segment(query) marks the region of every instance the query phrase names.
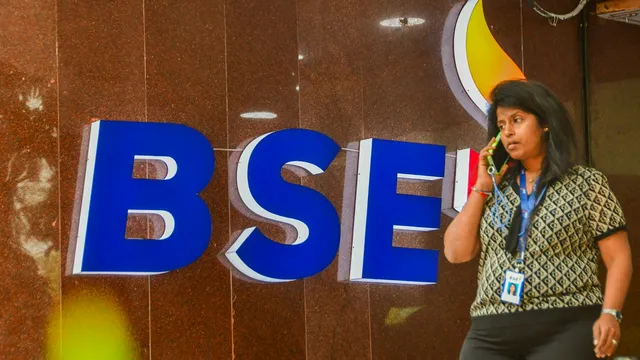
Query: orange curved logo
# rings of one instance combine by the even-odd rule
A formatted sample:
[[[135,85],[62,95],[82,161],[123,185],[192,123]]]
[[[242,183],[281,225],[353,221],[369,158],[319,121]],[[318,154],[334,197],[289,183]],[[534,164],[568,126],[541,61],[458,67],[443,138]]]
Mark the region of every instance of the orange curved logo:
[[[447,19],[449,31],[445,28],[445,34],[443,40],[443,46],[447,45],[453,48],[448,52],[443,47],[443,56],[449,55],[451,59],[444,59],[445,70],[449,72],[448,80],[456,96],[471,115],[486,127],[485,120],[481,119],[488,109],[490,92],[499,82],[510,79],[525,79],[524,74],[515,62],[504,51],[493,36],[485,19],[482,0],[469,0],[463,5],[456,5]],[[452,85],[451,69],[446,69],[447,66],[454,67],[458,83]],[[469,99],[475,109],[470,108]],[[478,114],[479,109],[483,115]]]

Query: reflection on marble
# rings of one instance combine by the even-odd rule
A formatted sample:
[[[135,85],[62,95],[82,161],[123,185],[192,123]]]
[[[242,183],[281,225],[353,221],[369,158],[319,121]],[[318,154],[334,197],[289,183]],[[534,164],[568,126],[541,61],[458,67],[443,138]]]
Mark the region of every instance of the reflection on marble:
[[[399,325],[404,323],[413,315],[425,306],[415,306],[413,307],[392,307],[389,309],[387,317],[385,319],[385,324],[389,326]]]
[[[237,148],[246,141],[276,130],[299,127],[299,92],[295,89],[299,82],[297,32],[297,5],[295,0],[268,1],[238,0],[228,0],[225,4],[226,48],[228,148]],[[233,355],[239,359],[304,359],[306,353],[304,287],[303,281],[274,284],[260,284],[246,281],[233,277],[231,281],[232,296]],[[233,236],[238,231],[257,225],[261,232],[269,238],[284,242],[285,234],[281,227],[252,220],[230,207],[229,235]],[[274,119],[244,119],[240,114],[261,111],[277,114]]]
[[[0,10],[0,211],[3,223],[0,227],[0,302],[0,359],[54,359],[99,353],[111,359],[203,359],[326,359],[455,358],[469,325],[468,307],[474,297],[476,263],[453,266],[440,257],[438,285],[430,286],[381,286],[345,282],[340,266],[349,255],[350,189],[354,151],[342,151],[323,175],[302,178],[283,170],[284,179],[310,187],[325,195],[342,215],[343,247],[328,269],[308,279],[275,285],[255,284],[231,275],[216,257],[237,231],[256,225],[271,238],[284,243],[286,233],[280,226],[259,222],[230,206],[228,149],[235,149],[259,135],[285,128],[304,128],[324,132],[344,148],[369,137],[445,145],[450,153],[463,148],[479,149],[486,143],[482,111],[469,98],[456,71],[453,45],[455,25],[466,1],[382,0],[287,0],[269,3],[246,0],[196,0],[178,7],[167,1],[149,2],[6,0]],[[211,210],[214,228],[210,246],[200,259],[186,268],[151,278],[59,276],[67,257],[83,128],[94,119],[180,122],[204,133],[216,149],[216,174],[202,196]],[[631,234],[637,221],[637,164],[632,157],[623,170],[624,156],[612,159],[628,141],[611,142],[619,130],[635,131],[633,93],[637,87],[637,27],[590,17],[594,160],[606,171],[628,217]],[[576,18],[553,27],[518,0],[483,0],[486,32],[531,79],[540,80],[558,92],[577,119],[581,116],[580,72]],[[442,233],[452,219],[443,214],[440,230],[421,234],[398,234],[394,245],[442,250]],[[638,354],[638,320],[626,317],[620,354]],[[131,237],[146,237],[152,230],[146,217],[132,217],[127,230]],[[400,186],[398,191],[427,196],[441,194],[439,182],[425,187]],[[626,312],[638,311],[639,282],[634,278]],[[575,5],[575,0],[556,1],[553,8],[560,12]],[[136,164],[133,177],[147,177],[148,163]],[[622,39],[624,46],[611,47],[610,38]]]
[[[171,1],[147,1],[144,8],[146,71],[147,121],[179,123],[196,129],[208,138],[213,148],[227,148],[227,140],[224,7],[225,0],[190,0],[177,6]],[[230,359],[232,351],[231,286],[229,271],[218,262],[216,255],[228,237],[229,222],[225,154],[216,153],[214,177],[201,195],[210,210],[213,224],[212,235],[208,248],[195,262],[182,269],[150,278],[150,335],[151,352],[153,360],[194,359]]]
[[[588,14],[588,57],[590,81],[590,139],[592,164],[606,175],[612,189],[620,202],[626,218],[633,260],[636,272],[640,263],[640,248],[636,239],[640,229],[640,161],[638,156],[640,148],[637,140],[640,129],[638,120],[640,115],[640,102],[637,95],[640,90],[640,68],[637,61],[640,50],[640,26],[603,19],[594,14]],[[640,357],[640,315],[640,277],[634,274],[631,280],[630,290],[623,311],[626,315],[621,327],[622,339],[616,355]]]
[[[58,241],[57,176],[57,160],[55,150],[57,146],[57,100],[55,80],[33,76],[21,72],[10,64],[0,63],[0,138],[4,140],[0,144],[0,209],[2,216],[0,251],[3,262],[0,272],[0,292],[4,309],[0,318],[0,354],[4,358],[12,358],[18,354],[32,358],[42,356],[49,313],[56,311],[60,300],[60,253]]]
[[[83,157],[81,146],[84,129],[96,119],[119,120],[145,120],[145,62],[143,8],[143,2],[120,2],[80,0],[76,1],[58,1],[56,5],[56,30],[59,89],[59,165],[60,169],[59,200],[61,228],[62,263],[67,265],[69,246],[73,236],[70,232],[72,226],[77,180]],[[61,310],[62,315],[72,313],[76,304],[74,296],[79,293],[88,294],[93,298],[100,298],[106,294],[113,297],[125,316],[140,359],[148,359],[150,351],[149,338],[150,314],[148,277],[89,276],[76,276],[64,275],[61,280],[62,287]],[[144,234],[147,229],[146,221],[131,222],[126,230],[131,234]],[[61,327],[63,340],[73,331],[74,322],[67,322],[63,316]],[[68,347],[76,344],[63,341],[61,351],[65,357]],[[135,177],[146,174],[146,168],[137,168]]]

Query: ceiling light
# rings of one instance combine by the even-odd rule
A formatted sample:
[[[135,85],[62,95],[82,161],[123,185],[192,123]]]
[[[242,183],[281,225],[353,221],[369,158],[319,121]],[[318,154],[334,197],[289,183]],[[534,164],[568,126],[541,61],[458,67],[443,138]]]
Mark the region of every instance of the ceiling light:
[[[303,60],[304,59],[304,55],[300,54],[298,56],[298,60]]]
[[[249,112],[240,114],[241,118],[254,119],[273,119],[277,117],[277,114],[270,112]]]
[[[380,22],[381,25],[387,27],[397,27],[409,26],[422,25],[425,21],[424,19],[412,17],[401,17],[399,18],[393,18],[384,20]]]

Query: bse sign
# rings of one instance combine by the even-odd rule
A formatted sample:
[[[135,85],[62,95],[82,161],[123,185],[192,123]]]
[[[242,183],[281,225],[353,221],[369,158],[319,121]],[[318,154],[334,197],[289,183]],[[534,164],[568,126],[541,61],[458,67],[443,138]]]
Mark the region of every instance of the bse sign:
[[[83,178],[76,200],[78,221],[72,230],[72,274],[149,275],[163,273],[187,266],[200,257],[208,247],[214,226],[210,210],[198,194],[207,186],[215,170],[215,153],[204,135],[183,124],[104,121],[92,123],[86,151],[86,163],[80,173]],[[341,239],[341,225],[337,211],[329,200],[315,190],[283,180],[281,173],[283,167],[290,167],[312,175],[323,173],[342,149],[337,143],[322,133],[304,129],[288,129],[265,134],[253,140],[243,149],[237,162],[231,166],[240,203],[255,218],[284,225],[296,230],[287,243],[279,243],[268,238],[256,227],[245,228],[224,251],[224,256],[235,269],[251,279],[264,282],[282,282],[305,278],[323,271],[337,255]],[[456,185],[447,196],[451,208],[460,210],[468,194],[468,184],[477,154],[469,151],[458,153],[455,169],[450,165],[444,146],[366,138],[359,143],[357,176],[351,236],[341,241],[349,242],[351,249],[348,280],[384,283],[433,284],[437,279],[438,250],[395,247],[392,243],[394,231],[431,231],[440,228],[440,212],[447,209],[441,198],[397,193],[397,181],[432,181],[445,178],[445,172],[451,173],[451,188],[455,179]],[[164,233],[155,240],[136,240],[126,238],[127,218],[133,214],[152,214],[163,219]],[[141,179],[132,177],[135,160],[159,161],[165,165],[166,173],[161,179]]]

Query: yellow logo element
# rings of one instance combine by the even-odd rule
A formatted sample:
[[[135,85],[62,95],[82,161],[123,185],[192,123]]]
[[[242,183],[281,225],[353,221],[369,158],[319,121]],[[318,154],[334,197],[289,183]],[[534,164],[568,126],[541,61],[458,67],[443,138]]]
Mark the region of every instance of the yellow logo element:
[[[524,75],[517,64],[512,60],[500,46],[491,33],[485,17],[482,0],[469,0],[463,5],[456,5],[448,17],[443,38],[443,62],[449,83],[455,95],[469,113],[485,126],[485,120],[479,118],[478,109],[483,113],[487,111],[489,104],[489,94],[494,87],[502,81],[512,79],[525,79]],[[455,66],[455,72],[459,81],[458,85],[452,82],[451,66]],[[476,109],[470,109],[468,99],[474,104]],[[447,48],[452,46],[452,51]],[[461,83],[462,89],[458,88]]]

